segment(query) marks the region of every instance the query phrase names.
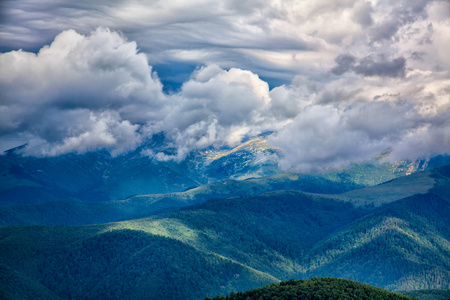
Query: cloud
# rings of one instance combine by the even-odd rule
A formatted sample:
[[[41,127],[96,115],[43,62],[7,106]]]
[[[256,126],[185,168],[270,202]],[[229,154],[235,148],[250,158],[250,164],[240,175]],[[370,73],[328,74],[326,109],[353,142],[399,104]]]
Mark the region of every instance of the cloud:
[[[214,64],[198,68],[184,84],[178,93],[168,95],[162,92],[162,85],[149,64],[146,55],[139,53],[135,42],[128,42],[121,34],[100,27],[89,35],[82,35],[73,30],[65,31],[56,36],[51,44],[40,49],[37,54],[20,50],[0,54],[0,65],[3,71],[0,80],[2,100],[0,130],[1,135],[19,135],[29,140],[28,155],[57,155],[70,152],[83,152],[104,148],[116,155],[135,148],[154,134],[164,132],[169,145],[176,149],[173,159],[182,160],[190,151],[214,145],[219,147],[237,145],[245,136],[258,134],[262,131],[277,126],[269,109],[271,101],[268,84],[252,72],[235,68],[225,70]],[[160,159],[168,159],[160,154]]]
[[[372,43],[379,42],[385,40],[389,40],[393,38],[403,26],[407,26],[410,24],[427,17],[426,7],[433,1],[421,0],[415,0],[413,1],[398,1],[394,4],[383,1],[379,1],[378,5],[383,16],[371,29],[370,34]]]
[[[341,75],[346,72],[352,70],[356,62],[356,58],[352,55],[346,54],[341,54],[335,58],[335,61],[337,65],[330,71],[334,74],[337,75]]]
[[[311,106],[304,111],[289,125],[284,128],[276,135],[269,138],[267,142],[281,148],[284,156],[281,160],[281,164],[282,168],[298,171],[302,171],[326,167],[340,166],[351,161],[359,161],[371,158],[384,150],[385,146],[382,141],[370,140],[364,131],[350,129],[345,119],[345,114],[334,108],[327,106]]]
[[[216,64],[225,69],[234,68],[249,70],[266,79],[271,87],[284,83],[288,84],[296,75],[314,72],[320,73],[331,68],[335,57],[340,53],[350,52],[359,57],[383,54],[390,58],[410,56],[396,53],[396,44],[405,35],[403,30],[437,15],[435,7],[445,5],[444,1],[426,1],[422,0],[389,2],[384,0],[370,1],[357,0],[351,1],[247,1],[211,1],[199,0],[187,2],[133,1],[79,1],[72,3],[57,1],[47,1],[38,4],[27,0],[5,0],[3,5],[5,17],[0,24],[0,36],[4,48],[9,50],[22,48],[28,51],[37,51],[43,44],[51,42],[54,36],[70,28],[86,35],[100,26],[124,33],[129,39],[137,42],[142,52],[152,54],[147,58],[154,69],[165,69],[176,70],[176,64],[182,64],[192,66]],[[188,72],[178,77],[167,71],[163,81],[176,81],[181,85],[189,76]]]
[[[302,172],[317,169],[332,167],[339,167],[357,161],[370,160],[386,150],[391,150],[390,159],[394,160],[409,159],[413,160],[438,154],[449,153],[450,139],[450,129],[448,119],[450,111],[446,111],[439,115],[429,116],[424,115],[410,107],[411,103],[383,101],[379,102],[363,102],[341,109],[326,105],[313,105],[308,107],[295,118],[293,122],[268,139],[269,143],[282,149],[283,156],[280,162],[284,169]]]
[[[372,16],[371,16],[374,11],[370,2],[362,1],[360,1],[355,3],[355,8],[353,12],[353,16],[354,20],[364,27],[367,27],[373,24],[373,20]]]
[[[347,54],[343,54],[336,57],[335,61],[337,65],[330,71],[336,75],[341,75],[346,72],[351,71],[364,76],[376,76],[399,77],[405,77],[406,59],[402,57],[395,58],[390,61],[386,59],[382,56],[377,59],[379,60],[374,60],[372,56],[368,56],[358,60],[353,56]]]
[[[133,150],[142,143],[141,136],[137,133],[138,125],[133,125],[127,120],[120,120],[119,116],[114,116],[109,113],[102,113],[97,116],[91,113],[84,130],[78,134],[65,137],[61,143],[43,153],[46,155],[56,155],[75,151],[83,153],[93,149],[110,148],[112,155],[120,154],[129,150]]]
[[[400,77],[404,77],[405,73],[406,59],[402,57],[396,58],[390,61],[374,61],[370,56],[364,58],[360,60],[358,64],[353,67],[354,73],[361,74],[365,76],[377,76]]]
[[[1,98],[2,98],[0,131],[2,135],[14,133],[21,135],[31,135],[48,145],[40,150],[31,143],[29,149],[34,154],[59,154],[74,151],[84,152],[90,150],[101,148],[127,149],[135,147],[137,142],[136,131],[140,125],[146,123],[148,118],[156,119],[165,109],[165,96],[162,92],[162,85],[152,72],[145,55],[137,52],[136,43],[127,41],[117,33],[106,29],[99,28],[87,37],[72,30],[65,31],[58,35],[51,45],[44,47],[36,54],[19,50],[6,53],[0,55],[0,64],[2,71],[0,78]],[[125,147],[122,141],[133,141]]]
[[[450,144],[450,125],[448,121],[438,126],[428,124],[425,126],[419,128],[404,137],[396,146],[390,156],[391,160],[400,160],[409,159],[414,161],[418,157],[430,157],[434,155],[445,154],[449,154]],[[450,113],[446,113],[447,120],[450,118]]]
[[[29,141],[29,155],[56,155],[73,151],[82,152],[105,148],[118,155],[136,147],[154,134],[165,133],[167,149],[147,152],[161,160],[181,160],[191,151],[208,147],[234,146],[244,138],[269,130],[278,133],[269,139],[285,153],[281,165],[298,170],[344,164],[354,159],[365,159],[383,149],[391,149],[392,157],[417,157],[447,151],[450,78],[450,59],[447,52],[450,34],[448,1],[366,1],[362,0],[316,1],[211,1],[199,0],[187,2],[135,1],[79,1],[75,3],[49,0],[41,3],[26,0],[2,1],[2,16],[0,23],[0,100],[0,135],[4,141]],[[163,86],[162,82],[170,82],[173,86]]]
[[[185,154],[194,149],[206,148],[211,145],[219,146],[236,146],[246,136],[255,135],[266,129],[275,125],[271,120],[268,108],[270,104],[269,86],[255,74],[249,71],[233,68],[225,71],[216,65],[211,65],[200,68],[192,74],[191,79],[184,83],[179,93],[172,96],[173,105],[170,112],[166,116],[158,129],[164,132],[169,139],[174,140],[178,150],[175,158],[179,160],[183,158]]]
[[[65,3],[58,1],[48,1],[38,4],[26,0],[12,1],[7,0],[3,6],[7,16],[0,25],[0,36],[4,41],[4,48],[9,50],[21,48],[31,51],[37,51],[43,44],[48,43],[60,32],[71,28],[86,35],[100,26],[125,33],[128,38],[137,42],[142,52],[153,53],[149,57],[149,63],[156,67],[181,63],[194,65],[217,64],[226,69],[236,67],[253,71],[267,77],[274,75],[266,67],[266,61],[260,59],[259,52],[264,51],[290,52],[287,56],[292,63],[292,54],[322,49],[327,46],[322,37],[315,37],[313,32],[318,30],[322,24],[322,18],[317,19],[318,23],[310,23],[304,27],[308,32],[299,31],[298,27],[313,13],[317,6],[324,6],[324,3],[317,4],[311,3],[311,11],[294,2],[264,1],[208,1],[200,0],[187,2],[123,1],[77,1],[77,3]],[[293,68],[286,64],[281,68],[291,74],[284,82],[291,81]],[[343,23],[346,18],[342,18],[335,23]],[[339,26],[345,33],[345,26]]]
[[[400,78],[370,78],[360,77],[355,74],[345,75],[332,83],[317,83],[306,88],[310,92],[304,91],[298,100],[304,104],[293,120],[268,139],[269,144],[280,148],[283,154],[280,163],[283,168],[298,171],[306,171],[344,165],[357,161],[370,159],[387,150],[391,151],[389,159],[393,160],[426,158],[437,154],[449,153],[450,126],[450,100],[448,96],[450,81],[447,74],[440,79],[433,73],[410,73],[407,80]],[[294,83],[305,85],[305,80],[303,79]]]

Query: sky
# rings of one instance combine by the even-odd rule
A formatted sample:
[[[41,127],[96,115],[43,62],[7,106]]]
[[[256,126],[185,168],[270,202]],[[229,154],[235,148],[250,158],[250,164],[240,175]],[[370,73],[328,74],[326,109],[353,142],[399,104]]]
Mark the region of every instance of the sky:
[[[299,171],[316,168],[341,166],[354,161],[368,160],[388,150],[392,160],[415,159],[450,153],[450,2],[445,0],[369,0],[297,0],[242,0],[144,1],[114,0],[110,1],[2,0],[0,7],[0,151],[28,142],[25,155],[54,156],[72,152],[81,153],[106,148],[115,156],[135,149],[153,135],[163,131],[169,147],[176,149],[173,154],[149,152],[157,159],[182,161],[189,152],[210,147],[234,147],[247,138],[271,131],[267,141],[282,152],[280,163],[284,169]]]

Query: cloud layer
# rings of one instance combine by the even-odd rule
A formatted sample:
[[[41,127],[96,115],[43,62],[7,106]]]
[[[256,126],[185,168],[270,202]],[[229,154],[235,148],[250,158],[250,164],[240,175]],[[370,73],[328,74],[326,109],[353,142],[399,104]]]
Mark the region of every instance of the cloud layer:
[[[447,42],[449,7],[448,1],[408,0],[397,1],[377,0],[366,1],[362,0],[316,1],[309,0],[299,1],[280,0],[258,1],[209,0],[181,1],[140,1],[118,0],[113,2],[104,0],[95,2],[84,0],[73,3],[50,0],[38,3],[28,0],[7,0],[2,2],[2,16],[0,26],[1,48],[11,50],[20,48],[36,51],[49,42],[63,30],[72,29],[86,35],[100,26],[124,33],[129,39],[137,42],[142,52],[149,53],[149,63],[163,70],[177,72],[180,65],[196,66],[215,63],[226,69],[233,67],[250,70],[275,83],[282,81],[288,83],[298,74],[307,74],[324,71],[340,54],[350,54],[361,59],[370,56],[376,61],[380,55],[385,57],[381,62],[403,57],[407,59],[411,52],[422,52],[421,48],[429,49],[434,45]],[[446,53],[437,53],[440,58]]]
[[[55,155],[106,148],[116,155],[134,149],[153,134],[164,132],[169,146],[176,149],[172,154],[147,152],[162,160],[181,160],[192,150],[210,147],[234,146],[244,138],[270,130],[275,132],[268,141],[282,150],[281,166],[298,171],[345,164],[351,161],[368,159],[390,148],[392,159],[409,159],[450,152],[450,60],[447,53],[450,37],[449,3],[445,1],[400,1],[393,4],[388,1],[225,1],[163,2],[115,1],[78,2],[74,4],[62,4],[58,1],[47,1],[37,7],[32,0],[4,1],[0,35],[4,52],[0,56],[0,135],[4,140],[17,139],[29,142],[28,155]],[[186,64],[197,66],[176,92],[166,93],[155,69],[167,67],[172,73]]]

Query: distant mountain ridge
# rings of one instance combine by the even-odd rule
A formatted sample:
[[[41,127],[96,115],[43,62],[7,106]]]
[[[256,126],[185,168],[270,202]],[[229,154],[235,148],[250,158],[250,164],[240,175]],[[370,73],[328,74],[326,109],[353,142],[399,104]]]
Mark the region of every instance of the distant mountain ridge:
[[[22,156],[20,147],[7,151],[0,158],[0,173],[2,180],[0,184],[0,205],[33,204],[56,200],[98,201],[123,199],[136,194],[156,194],[178,192],[212,182],[229,179],[244,179],[252,177],[260,177],[279,173],[277,162],[273,159],[275,150],[266,146],[263,138],[257,138],[227,151],[207,151],[192,153],[182,162],[168,161],[158,161],[147,152],[148,148],[155,152],[164,150],[159,137],[155,138],[134,151],[114,158],[107,150],[102,150],[78,154],[74,153],[53,157],[38,157]]]
[[[294,190],[318,194],[331,194],[326,197],[346,201],[358,206],[377,206],[420,193],[426,193],[435,185],[434,171],[428,169],[427,171],[417,172],[409,176],[404,176],[376,186],[357,189],[351,182],[333,181],[324,176],[292,174],[283,174],[240,181],[229,180],[212,183],[178,193],[137,195],[124,200],[88,202],[72,201],[53,201],[29,205],[16,205],[4,207],[0,207],[0,226],[21,224],[64,225],[73,225],[96,224],[139,218],[161,213],[185,206],[201,203],[209,199],[239,196],[253,196],[272,191],[283,190]]]
[[[191,153],[181,162],[157,160],[148,153],[165,152],[171,154],[170,150],[164,144],[164,136],[157,136],[134,151],[115,157],[105,150],[101,150],[79,154],[74,153],[53,157],[37,157],[23,156],[21,147],[7,151],[0,158],[0,206],[36,204],[51,201],[69,200],[74,201],[93,202],[124,199],[133,195],[146,194],[161,194],[179,192],[206,184],[230,179],[241,180],[271,176],[283,173],[278,164],[279,150],[268,145],[263,136],[250,139],[232,149],[208,149]],[[351,189],[374,185],[411,173],[450,162],[450,157],[439,157],[428,160],[413,162],[405,162],[385,163],[382,156],[371,161],[352,164],[345,168],[330,170],[326,172],[306,174],[292,174],[288,176],[306,175],[333,183],[335,188],[337,184],[342,184],[341,190],[320,191],[314,188],[306,191],[331,193],[342,192]]]

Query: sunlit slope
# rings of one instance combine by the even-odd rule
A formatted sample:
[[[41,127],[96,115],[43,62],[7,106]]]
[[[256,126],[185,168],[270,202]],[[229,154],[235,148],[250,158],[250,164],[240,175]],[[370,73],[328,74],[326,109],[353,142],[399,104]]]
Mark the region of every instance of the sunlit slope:
[[[435,180],[433,177],[434,172],[429,170],[427,171],[417,172],[411,175],[402,177],[374,186],[361,189],[357,189],[338,195],[334,195],[335,199],[340,199],[351,202],[358,206],[379,206],[383,204],[392,202],[402,198],[408,197],[417,194],[423,194],[428,192],[435,184]]]
[[[205,169],[205,176],[216,180],[231,179],[236,179],[241,180],[251,178],[257,178],[277,174],[281,171],[278,165],[280,150],[267,144],[265,138],[261,136],[251,139],[232,149],[219,151],[206,151],[202,152]]]
[[[244,290],[277,281],[276,274],[293,274],[297,271],[292,259],[287,253],[296,249],[298,245],[309,244],[311,235],[302,237],[299,243],[293,240],[300,236],[298,228],[309,228],[311,217],[304,221],[292,215],[286,224],[296,225],[288,233],[298,233],[281,245],[284,249],[281,253],[272,243],[281,243],[286,235],[274,234],[285,228],[284,222],[275,222],[270,230],[263,221],[279,215],[283,216],[294,207],[308,215],[308,211],[320,210],[320,205],[307,197],[298,199],[297,194],[287,195],[283,193],[275,201],[284,204],[280,211],[272,212],[273,208],[271,197],[263,196],[257,199],[237,198],[230,201],[213,200],[201,206],[162,216],[94,226],[59,226],[55,227],[35,226],[16,226],[0,228],[0,265],[13,271],[18,281],[15,286],[25,285],[34,280],[61,297],[79,297],[84,294],[88,299],[111,297],[138,298],[145,296],[150,299],[164,298],[169,299],[195,299],[219,293],[227,293],[233,290]],[[344,214],[339,218],[341,227],[346,214],[338,210],[337,215]],[[240,209],[236,204],[245,199],[246,205]],[[25,274],[27,280],[21,282],[19,274]],[[255,234],[262,236],[255,240]],[[236,209],[243,213],[238,215]]]
[[[29,297],[34,294],[47,293],[52,300],[54,294],[58,298],[95,299],[115,298],[128,299],[197,299],[219,292],[227,292],[246,289],[278,281],[273,277],[213,253],[203,253],[184,243],[158,235],[149,234],[143,231],[129,230],[117,230],[109,231],[102,225],[86,227],[15,227],[0,229],[1,261],[1,268],[8,269],[11,277],[1,279],[0,290],[6,295],[18,295],[15,299]],[[17,287],[25,287],[20,294]]]
[[[204,203],[165,215],[147,219],[142,219],[110,224],[110,229],[129,229],[141,230],[155,234],[159,234],[180,240],[206,252],[213,252],[240,262],[276,277],[292,275],[304,270],[298,260],[302,252],[306,251],[323,238],[354,220],[365,212],[361,210],[352,208],[350,204],[339,202],[324,198],[316,197],[293,191],[281,191],[255,196],[210,200]]]
[[[254,197],[242,197],[213,200],[167,215],[164,221],[158,221],[158,228],[167,228],[156,233],[179,239],[205,251],[213,251],[280,278],[293,274],[297,276],[334,276],[350,278],[395,290],[426,288],[448,288],[450,281],[450,232],[448,228],[450,221],[450,205],[447,193],[450,185],[447,166],[436,170],[431,174],[425,171],[424,176],[431,176],[436,183],[429,191],[401,199],[380,207],[370,208],[352,207],[350,203],[335,201],[329,198],[292,191],[273,192]],[[119,223],[115,226],[145,230],[147,219]],[[412,178],[412,186],[418,183]],[[402,178],[399,184],[405,186]]]

